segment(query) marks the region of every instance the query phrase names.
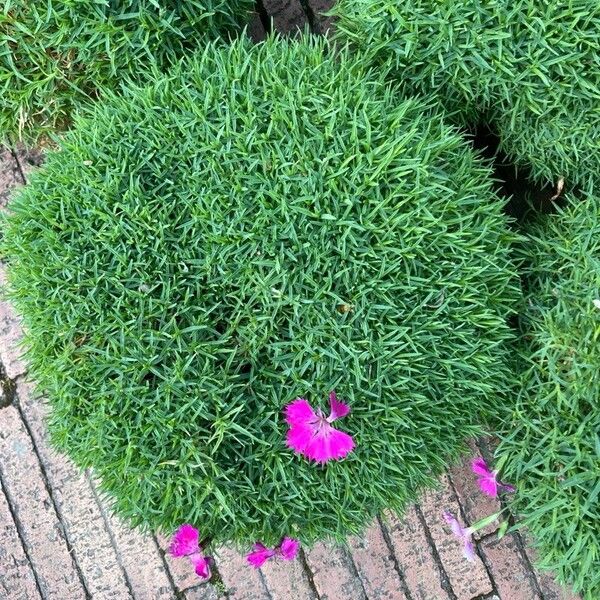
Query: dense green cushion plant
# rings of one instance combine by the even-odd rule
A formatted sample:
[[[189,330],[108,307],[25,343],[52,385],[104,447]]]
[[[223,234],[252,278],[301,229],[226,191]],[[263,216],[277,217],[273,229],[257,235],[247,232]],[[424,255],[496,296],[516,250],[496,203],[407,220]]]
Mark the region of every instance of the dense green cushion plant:
[[[117,89],[120,82],[128,76],[138,77],[152,61],[164,67],[211,39],[229,36],[245,23],[254,3],[250,0],[96,0],[4,0],[0,4],[0,141],[8,135],[30,141],[69,123],[73,110],[83,102],[95,97],[105,89]]]
[[[522,319],[523,339],[519,360],[523,367],[520,391],[515,409],[507,420],[498,456],[506,461],[502,473],[519,487],[512,504],[532,532],[540,548],[541,564],[557,571],[562,581],[575,583],[589,600],[600,597],[600,220],[600,197],[591,194],[580,197],[569,197],[566,208],[535,223],[521,248],[527,291],[527,305]]]
[[[393,78],[402,90],[438,99],[450,116],[459,124],[473,126],[482,120],[491,125],[500,136],[502,147],[514,162],[529,167],[535,180],[555,181],[562,175],[569,184],[585,184],[589,179],[599,181],[600,164],[600,4],[595,0],[400,0],[338,0],[333,8],[338,17],[337,31],[340,40],[349,40],[373,64],[390,64],[393,69]]]
[[[284,534],[306,541],[355,532],[383,507],[399,509],[464,449],[465,439],[480,432],[480,423],[506,402],[508,318],[520,296],[509,251],[512,238],[488,168],[459,135],[419,101],[402,99],[359,59],[338,48],[334,57],[326,42],[305,39],[298,43],[271,40],[254,48],[242,39],[223,49],[214,45],[145,87],[132,86],[98,103],[89,119],[78,118],[75,128],[12,204],[2,248],[9,261],[12,296],[24,318],[31,371],[52,403],[51,429],[55,442],[81,465],[94,467],[119,512],[137,522],[168,529],[189,521],[210,538],[277,543]],[[346,459],[320,467],[286,449],[283,408],[299,396],[324,409],[331,389],[353,409],[341,425],[357,445]]]

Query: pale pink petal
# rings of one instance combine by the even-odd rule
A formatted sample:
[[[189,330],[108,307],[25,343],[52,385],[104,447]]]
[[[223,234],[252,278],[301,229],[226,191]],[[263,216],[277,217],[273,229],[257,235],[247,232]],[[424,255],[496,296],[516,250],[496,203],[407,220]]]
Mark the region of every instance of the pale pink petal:
[[[195,569],[195,573],[201,578],[206,580],[210,579],[211,575],[211,571],[209,562],[210,558],[205,556],[199,552],[193,554],[189,557]]]
[[[494,475],[490,476],[484,477],[478,477],[478,483],[479,487],[483,493],[489,496],[493,497],[497,497],[498,493],[498,485],[496,479]]]
[[[182,524],[174,534],[172,538],[169,550],[170,554],[174,557],[180,557],[188,555],[198,551],[199,549],[199,531],[190,524]]]
[[[296,556],[299,550],[300,542],[296,539],[285,537],[282,542],[279,549],[281,556],[285,560],[293,560]]]
[[[340,401],[338,401],[335,392],[331,392],[330,397],[330,407],[331,411],[327,421],[331,423],[332,422],[347,415],[351,411],[350,406]]]
[[[465,558],[470,562],[474,562],[475,558],[475,550],[474,545],[469,535],[466,539],[465,537],[463,550]]]
[[[484,459],[480,457],[473,459],[471,464],[472,470],[475,474],[485,476],[492,476],[493,474],[489,469]]]
[[[325,424],[319,432],[311,438],[306,448],[305,453],[308,458],[314,460],[319,463],[324,463],[333,459],[340,459],[346,456],[354,447],[354,443],[351,436],[343,432],[338,431],[327,424]]]
[[[462,539],[464,537],[463,528],[455,517],[450,512],[446,511],[443,514],[443,515],[447,523],[449,523],[452,531],[454,535]]]
[[[301,454],[305,452],[308,445],[313,437],[313,429],[309,426],[298,424],[293,424],[287,432],[287,445],[297,453]]]
[[[266,561],[275,555],[275,550],[266,547],[260,543],[255,543],[253,547],[253,551],[246,556],[247,562],[256,568],[260,568]]]
[[[307,424],[317,419],[317,417],[309,403],[304,398],[298,398],[286,406],[285,413],[287,423],[291,425],[300,424]]]

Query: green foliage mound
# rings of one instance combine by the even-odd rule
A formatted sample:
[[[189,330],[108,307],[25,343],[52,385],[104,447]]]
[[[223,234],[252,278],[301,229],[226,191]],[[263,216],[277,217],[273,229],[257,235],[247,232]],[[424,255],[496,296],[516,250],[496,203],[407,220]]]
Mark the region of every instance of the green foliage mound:
[[[404,91],[438,99],[448,113],[461,125],[476,125],[480,120],[491,124],[499,134],[505,151],[516,162],[531,168],[534,179],[555,181],[563,175],[569,184],[585,184],[589,180],[600,181],[600,47],[600,4],[595,0],[464,0],[339,0],[335,6],[338,22],[338,38],[350,42],[375,64],[391,64],[395,80]]]
[[[536,224],[521,249],[528,289],[526,310],[523,320],[524,341],[519,358],[525,366],[518,401],[497,454],[507,461],[504,468],[508,479],[517,484],[518,492],[514,497],[514,506],[532,532],[539,545],[542,565],[556,570],[562,581],[574,583],[591,600],[600,598],[600,218],[600,197],[589,194],[585,199],[570,197],[567,208],[558,215],[553,215]]]
[[[488,170],[463,139],[418,101],[400,99],[378,75],[342,49],[334,57],[326,42],[305,39],[298,43],[271,40],[254,48],[242,40],[222,49],[215,45],[145,87],[133,86],[97,104],[89,121],[82,118],[27,188],[13,201],[2,248],[9,261],[12,295],[25,320],[31,370],[53,405],[51,428],[55,442],[81,465],[94,467],[118,511],[135,521],[170,529],[183,522],[194,522],[208,538],[274,542],[291,533],[305,542],[356,531],[384,507],[398,509],[463,449],[465,438],[480,432],[479,423],[506,401],[508,318],[519,299],[519,288],[509,256],[510,234]],[[283,407],[299,396],[324,409],[331,389],[353,409],[338,427],[354,436],[357,448],[344,460],[318,467],[286,449]]]
[[[0,6],[0,141],[8,135],[32,141],[69,123],[76,107],[107,89],[117,89],[120,82],[128,76],[136,77],[153,61],[163,68],[210,40],[233,33],[245,23],[254,3],[250,0],[71,0],[4,0]]]

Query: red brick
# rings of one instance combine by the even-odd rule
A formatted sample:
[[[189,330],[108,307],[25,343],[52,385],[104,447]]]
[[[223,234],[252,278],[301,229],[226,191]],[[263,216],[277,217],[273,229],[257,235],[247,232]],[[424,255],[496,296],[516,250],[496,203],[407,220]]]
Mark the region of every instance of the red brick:
[[[501,510],[499,499],[488,496],[481,492],[477,483],[477,479],[471,468],[471,460],[475,457],[481,454],[473,442],[470,445],[472,449],[472,455],[464,458],[460,463],[452,467],[449,472],[451,479],[459,501],[462,507],[467,523],[470,525],[481,519]],[[497,530],[499,525],[497,521],[475,533],[474,538],[478,539]]]
[[[445,475],[440,480],[440,490],[428,490],[421,499],[421,508],[431,536],[452,588],[458,600],[469,600],[476,596],[487,594],[493,591],[491,582],[484,565],[478,555],[473,563],[464,559],[462,543],[453,534],[443,517],[443,511],[447,510],[453,513],[462,522],[458,502]]]
[[[500,540],[495,536],[488,538],[480,544],[479,548],[483,553],[485,561],[495,583],[495,587],[501,598],[509,598],[513,600],[533,600],[540,597],[535,586],[535,578],[528,565],[521,555],[516,539],[513,534],[507,534]]]
[[[354,536],[350,538],[349,543],[352,552],[353,560],[364,587],[367,597],[371,600],[399,600],[405,598],[400,578],[395,566],[392,552],[386,542],[379,523],[376,519],[361,536]]]
[[[6,497],[0,484],[0,591],[1,597],[12,600],[36,600],[41,597],[38,590],[32,568],[26,556],[13,519],[9,507]]]
[[[313,574],[313,580],[318,593],[322,600],[360,600],[366,597],[360,580],[356,573],[355,567],[347,549],[341,546],[328,543],[320,542],[305,553],[308,564]]]
[[[19,167],[10,150],[0,145],[0,209],[4,209],[8,203],[12,190],[23,183]]]
[[[17,398],[27,422],[45,471],[58,512],[88,590],[93,595],[118,599],[130,597],[124,573],[119,565],[116,552],[112,544],[107,527],[88,478],[65,457],[52,449],[49,444],[45,422],[48,411],[47,403],[36,397],[33,384],[19,380],[17,384]]]
[[[253,42],[257,43],[266,39],[267,35],[260,16],[257,12],[253,12],[249,21],[247,29],[247,33],[250,38]]]
[[[215,586],[208,586],[204,584],[198,587],[189,589],[185,591],[184,596],[185,600],[226,600],[226,596],[218,592]],[[140,597],[141,599],[146,597]]]
[[[322,13],[328,12],[332,8],[335,3],[335,0],[308,0],[308,7],[312,10],[318,29],[318,33],[331,35],[333,31],[334,23],[333,17],[326,16]]]
[[[266,587],[263,581],[260,571],[250,566],[247,562],[244,555],[237,550],[227,546],[220,548],[216,554],[217,566],[220,575],[227,591],[228,597],[232,600],[269,600],[269,595]]]
[[[451,598],[442,586],[442,579],[443,575],[437,564],[431,547],[427,539],[426,534],[414,507],[410,507],[402,520],[392,513],[386,513],[386,519],[384,526],[388,532],[390,540],[406,586],[414,600],[442,600]]]
[[[308,23],[306,15],[302,7],[300,0],[263,0],[263,5],[269,17],[272,18],[274,29],[281,33],[286,34],[293,33],[304,30]]]
[[[16,408],[10,405],[0,411],[0,472],[5,492],[19,524],[24,544],[36,574],[44,598],[61,600],[85,598],[86,594],[69,551],[55,508],[49,496],[36,454]]]
[[[21,321],[11,304],[0,297],[0,361],[4,368],[6,375],[9,379],[14,379],[21,375],[25,374],[27,369],[25,361],[21,358],[22,352],[20,345],[22,337],[22,332]],[[6,284],[6,266],[0,262],[0,289]]]
[[[266,562],[262,568],[262,572],[269,591],[273,600],[288,600],[294,598],[305,600],[311,600],[316,597],[313,590],[310,585],[309,579],[300,557],[292,561],[286,561],[278,559],[272,559]]]
[[[543,596],[545,600],[580,600],[581,597],[568,588],[559,584],[551,572],[545,571],[536,572],[538,583],[542,592]]]
[[[127,575],[128,581],[135,598],[142,600],[172,600],[175,594],[167,573],[160,551],[153,537],[148,534],[143,534],[140,530],[131,528],[105,508],[106,520],[111,531],[115,546],[120,558],[120,562]]]

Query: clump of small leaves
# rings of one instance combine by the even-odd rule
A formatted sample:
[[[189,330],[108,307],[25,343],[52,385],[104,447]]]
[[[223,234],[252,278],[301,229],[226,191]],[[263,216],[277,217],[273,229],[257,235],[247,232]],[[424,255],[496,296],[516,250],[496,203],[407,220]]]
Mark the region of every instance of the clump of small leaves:
[[[600,200],[598,195],[583,195],[579,197],[568,196],[566,208],[555,215],[548,216],[533,226],[521,248],[527,287],[527,305],[522,321],[523,341],[518,360],[524,367],[516,406],[503,428],[503,440],[497,454],[504,463],[503,472],[519,488],[511,503],[532,533],[539,547],[541,566],[556,570],[561,581],[573,583],[590,600],[600,598],[600,345]]]
[[[584,185],[590,180],[600,181],[600,48],[597,40],[600,29],[600,4],[594,0],[560,0],[551,2],[535,0],[457,0],[451,3],[432,0],[340,0],[335,4],[338,38],[351,42],[370,62],[391,65],[393,78],[405,92],[436,98],[451,117],[462,125],[474,125],[483,120],[499,133],[503,150],[517,163],[527,166],[537,181],[556,181],[562,176],[571,184]]]
[[[4,0],[0,7],[0,141],[8,135],[15,139],[34,141],[45,134],[66,127],[71,121],[73,111],[81,104],[97,97],[105,89],[118,89],[120,82],[127,77],[138,77],[151,63],[163,68],[210,40],[231,35],[245,23],[254,3],[250,0],[90,0]]]
[[[254,47],[242,39],[225,48],[214,45],[145,86],[130,85],[98,102],[89,118],[77,117],[76,126],[12,203],[1,251],[9,262],[11,295],[24,318],[31,371],[53,405],[50,426],[54,441],[80,465],[94,468],[117,511],[134,521],[171,531],[182,523],[192,523],[213,540],[259,541],[269,550],[290,537],[304,542],[356,532],[383,508],[399,509],[464,449],[465,439],[480,432],[480,423],[506,402],[509,326],[520,292],[509,250],[513,240],[488,168],[452,128],[420,101],[403,99],[360,60],[341,48],[334,54],[326,42],[307,38],[295,43],[273,39]],[[311,430],[323,445],[335,433],[337,448],[312,447]]]

